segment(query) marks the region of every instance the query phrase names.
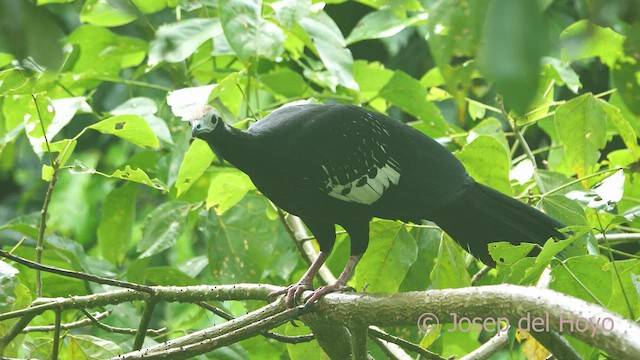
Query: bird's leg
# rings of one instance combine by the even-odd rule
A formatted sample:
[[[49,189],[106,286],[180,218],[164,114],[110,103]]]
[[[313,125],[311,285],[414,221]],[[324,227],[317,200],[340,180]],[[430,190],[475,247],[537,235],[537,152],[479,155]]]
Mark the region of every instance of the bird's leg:
[[[338,278],[334,284],[323,286],[314,291],[305,301],[306,305],[312,304],[319,300],[323,296],[329,293],[341,291],[353,290],[353,288],[347,286],[346,284],[349,279],[354,271],[356,267],[362,256],[363,255],[351,255],[348,260],[347,264]]]
[[[330,252],[321,251],[316,259],[312,263],[308,269],[297,283],[291,285],[284,289],[273,292],[269,294],[269,297],[280,295],[286,293],[285,302],[288,308],[293,307],[296,299],[300,297],[305,290],[313,290],[313,279],[321,267],[329,256]]]

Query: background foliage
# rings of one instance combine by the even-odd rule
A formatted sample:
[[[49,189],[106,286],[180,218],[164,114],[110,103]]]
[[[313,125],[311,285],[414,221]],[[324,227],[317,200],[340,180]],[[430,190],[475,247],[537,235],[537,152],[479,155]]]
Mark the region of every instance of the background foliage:
[[[640,316],[640,263],[637,243],[640,178],[638,174],[640,118],[640,3],[636,0],[489,0],[364,0],[354,1],[164,0],[4,0],[0,6],[0,243],[20,256],[35,260],[40,214],[49,184],[55,185],[48,208],[42,263],[143,284],[178,285],[265,282],[284,285],[296,281],[307,267],[279,219],[278,213],[241,172],[219,163],[203,142],[191,141],[190,128],[173,115],[166,103],[169,91],[192,87],[191,92],[172,93],[179,98],[203,96],[222,111],[227,122],[243,128],[281,105],[296,100],[352,103],[390,114],[448,145],[477,180],[539,207],[574,229],[573,241],[546,245],[538,257],[523,257],[529,248],[496,243],[491,250],[498,263],[479,283],[534,284],[546,265],[553,264],[551,288],[604,306],[634,320]],[[383,293],[468,286],[481,265],[436,229],[377,220],[372,223],[370,247],[350,283],[357,289]],[[103,358],[131,350],[133,338],[93,329],[65,333],[60,355],[69,358]],[[286,345],[262,338],[254,338],[206,355],[212,358],[303,358],[319,351],[318,344]],[[0,312],[23,308],[37,297],[34,272],[20,265],[0,262]],[[196,306],[163,303],[154,313],[152,327],[167,326],[171,337],[221,321]],[[476,348],[489,334],[445,332],[422,343],[443,356],[462,355]],[[109,288],[44,273],[42,295],[48,297],[89,294]],[[46,357],[51,351],[51,335],[31,333],[18,337],[4,355],[18,357]],[[125,303],[103,321],[114,326],[137,328],[140,304]],[[338,274],[348,257],[348,240],[341,234],[328,266]],[[598,350],[568,338],[584,358],[599,358]],[[388,330],[415,342],[422,340],[417,328]],[[254,304],[228,303],[220,304],[235,315],[244,314]],[[65,311],[64,323],[83,317],[81,312]],[[52,324],[52,314],[34,319],[33,324]],[[288,325],[279,330],[290,334],[306,332]],[[0,322],[0,334],[12,324]],[[554,256],[566,247],[564,260]],[[512,350],[511,358],[523,356],[519,350]]]

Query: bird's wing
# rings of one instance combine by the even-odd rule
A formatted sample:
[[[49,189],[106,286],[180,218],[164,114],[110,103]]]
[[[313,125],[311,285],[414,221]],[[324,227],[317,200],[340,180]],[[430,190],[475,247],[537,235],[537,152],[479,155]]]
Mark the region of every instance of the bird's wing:
[[[399,154],[391,148],[393,127],[385,126],[385,121],[390,121],[377,114],[357,108],[345,107],[338,107],[330,111],[322,113],[318,119],[312,119],[312,123],[324,125],[309,127],[310,136],[315,136],[315,141],[311,140],[307,145],[311,155],[311,161],[306,165],[314,167],[313,172],[319,175],[320,181],[315,182],[318,189],[331,197],[348,202],[370,205],[379,200],[388,189],[398,184],[401,178],[402,160],[398,158]]]

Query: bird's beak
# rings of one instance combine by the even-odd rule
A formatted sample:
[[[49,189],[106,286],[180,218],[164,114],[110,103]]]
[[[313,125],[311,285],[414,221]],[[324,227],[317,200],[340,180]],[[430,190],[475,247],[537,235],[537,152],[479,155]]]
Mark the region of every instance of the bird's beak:
[[[199,133],[200,133],[200,129],[202,129],[203,128],[201,120],[194,120],[190,122],[192,129],[192,138],[196,138]]]

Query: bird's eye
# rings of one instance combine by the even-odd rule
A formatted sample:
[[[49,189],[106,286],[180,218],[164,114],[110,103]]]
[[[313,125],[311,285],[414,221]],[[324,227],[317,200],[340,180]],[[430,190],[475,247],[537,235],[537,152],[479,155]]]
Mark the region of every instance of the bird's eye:
[[[203,127],[202,126],[199,122],[198,125],[197,123],[195,127],[198,131],[199,130]]]

